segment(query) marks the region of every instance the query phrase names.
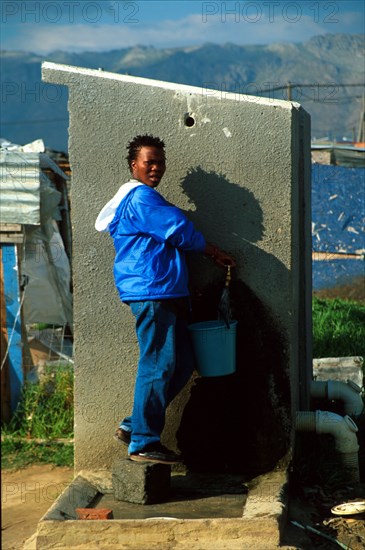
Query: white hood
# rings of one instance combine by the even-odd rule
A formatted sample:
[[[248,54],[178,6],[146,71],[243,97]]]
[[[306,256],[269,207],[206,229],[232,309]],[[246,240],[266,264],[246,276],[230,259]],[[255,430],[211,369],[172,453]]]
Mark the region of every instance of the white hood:
[[[114,196],[103,208],[100,212],[96,220],[95,225],[95,229],[98,231],[107,231],[109,228],[109,226],[113,220],[117,209],[120,203],[125,196],[134,188],[144,184],[135,179],[131,179],[130,181],[122,185]]]

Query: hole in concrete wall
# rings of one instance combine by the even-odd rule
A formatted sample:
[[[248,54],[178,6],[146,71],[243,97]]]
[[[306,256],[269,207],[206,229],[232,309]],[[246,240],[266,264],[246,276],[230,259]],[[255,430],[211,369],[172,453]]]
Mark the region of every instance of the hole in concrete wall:
[[[191,127],[194,126],[195,122],[195,120],[191,115],[187,114],[185,116],[185,124],[187,127]]]

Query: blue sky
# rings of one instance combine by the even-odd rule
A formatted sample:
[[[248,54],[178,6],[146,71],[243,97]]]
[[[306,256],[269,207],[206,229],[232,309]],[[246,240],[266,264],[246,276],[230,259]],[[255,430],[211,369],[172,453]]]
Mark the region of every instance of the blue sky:
[[[25,50],[40,54],[46,54],[54,50],[75,51],[104,51],[140,45],[152,45],[157,48],[168,47],[195,46],[208,42],[223,44],[229,42],[242,45],[251,44],[266,44],[274,42],[303,42],[315,35],[329,33],[364,33],[364,2],[344,0],[303,0],[289,1],[273,0],[245,1],[145,0],[89,0],[41,0],[35,1],[1,0],[2,33],[1,48],[9,50]]]

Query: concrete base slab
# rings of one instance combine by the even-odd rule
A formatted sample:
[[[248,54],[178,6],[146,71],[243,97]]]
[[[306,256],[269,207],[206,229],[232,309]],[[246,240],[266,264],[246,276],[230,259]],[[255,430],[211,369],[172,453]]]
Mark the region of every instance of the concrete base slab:
[[[225,475],[189,474],[174,472],[171,478],[171,485],[168,499],[145,506],[119,500],[114,488],[114,492],[101,495],[95,506],[112,508],[115,519],[158,519],[199,519],[215,517],[230,518],[241,518],[247,496],[248,489],[244,483],[243,476]]]
[[[237,484],[231,494],[241,506],[240,515],[236,517],[224,517],[226,513],[222,491],[228,488],[223,482],[224,477],[232,481],[232,476],[220,476],[219,481],[215,486],[217,493],[205,498],[210,498],[210,517],[188,517],[184,518],[163,516],[155,517],[151,508],[151,517],[143,519],[134,519],[128,516],[123,519],[79,521],[75,519],[67,519],[70,515],[70,508],[80,504],[75,502],[75,494],[80,495],[80,491],[74,490],[88,483],[88,488],[82,492],[83,506],[93,508],[103,506],[102,499],[109,498],[111,493],[100,493],[93,483],[94,473],[89,478],[85,471],[73,481],[40,522],[32,548],[65,550],[71,548],[82,550],[117,548],[121,550],[213,550],[241,550],[246,547],[258,550],[268,550],[280,547],[280,539],[286,517],[286,492],[287,478],[286,471],[281,470],[266,474],[248,482],[248,494],[245,504],[241,493],[234,493],[237,489]],[[186,498],[175,503],[177,513],[192,507],[195,501],[188,498],[189,486],[199,481],[197,477],[189,479],[187,474],[185,480],[180,478],[180,487],[186,491]],[[197,489],[197,495],[204,501],[204,483],[201,475],[201,482]],[[104,475],[103,486],[111,490],[111,476]],[[67,506],[67,518],[62,512],[65,505]],[[149,510],[150,506],[139,506],[140,509]],[[207,479],[207,485],[211,486],[211,481]],[[103,476],[99,477],[99,486]],[[185,477],[178,474],[174,477]]]

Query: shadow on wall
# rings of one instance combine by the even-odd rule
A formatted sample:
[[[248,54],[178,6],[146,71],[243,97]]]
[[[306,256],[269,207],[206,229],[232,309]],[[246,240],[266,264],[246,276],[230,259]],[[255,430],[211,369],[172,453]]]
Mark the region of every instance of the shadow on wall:
[[[290,388],[287,361],[287,340],[267,308],[244,282],[236,278],[234,269],[230,288],[233,316],[239,322],[237,332],[237,370],[235,374],[223,377],[197,378],[192,388],[190,398],[185,408],[177,435],[178,444],[186,460],[187,466],[193,471],[210,471],[240,473],[256,475],[272,469],[288,450],[290,443]],[[250,244],[261,239],[264,231],[262,210],[252,192],[228,181],[224,176],[205,172],[199,168],[188,174],[182,184],[184,191],[195,206],[196,210],[187,214],[199,227],[206,211],[207,200],[212,201],[217,208],[209,208],[210,215],[216,216],[214,222],[226,234],[232,235],[232,251],[241,249],[244,240],[247,255],[265,271],[267,283],[274,292],[278,281],[270,281],[270,272],[287,281],[286,268],[273,256]],[[218,305],[225,279],[225,272],[221,270],[214,282],[206,276],[201,284],[201,270],[212,269],[212,263],[203,262],[191,266],[193,322],[217,318]]]
[[[204,214],[207,210],[207,203],[209,203],[209,216],[215,220],[208,225],[214,225],[219,232],[229,235],[235,247],[240,247],[242,242],[255,243],[262,239],[264,232],[262,209],[251,191],[228,180],[226,176],[212,172],[207,172],[200,167],[191,170],[181,183],[184,194],[189,198],[189,202],[195,206],[195,211],[188,211],[188,216],[197,226],[201,225],[201,220],[204,220]]]

